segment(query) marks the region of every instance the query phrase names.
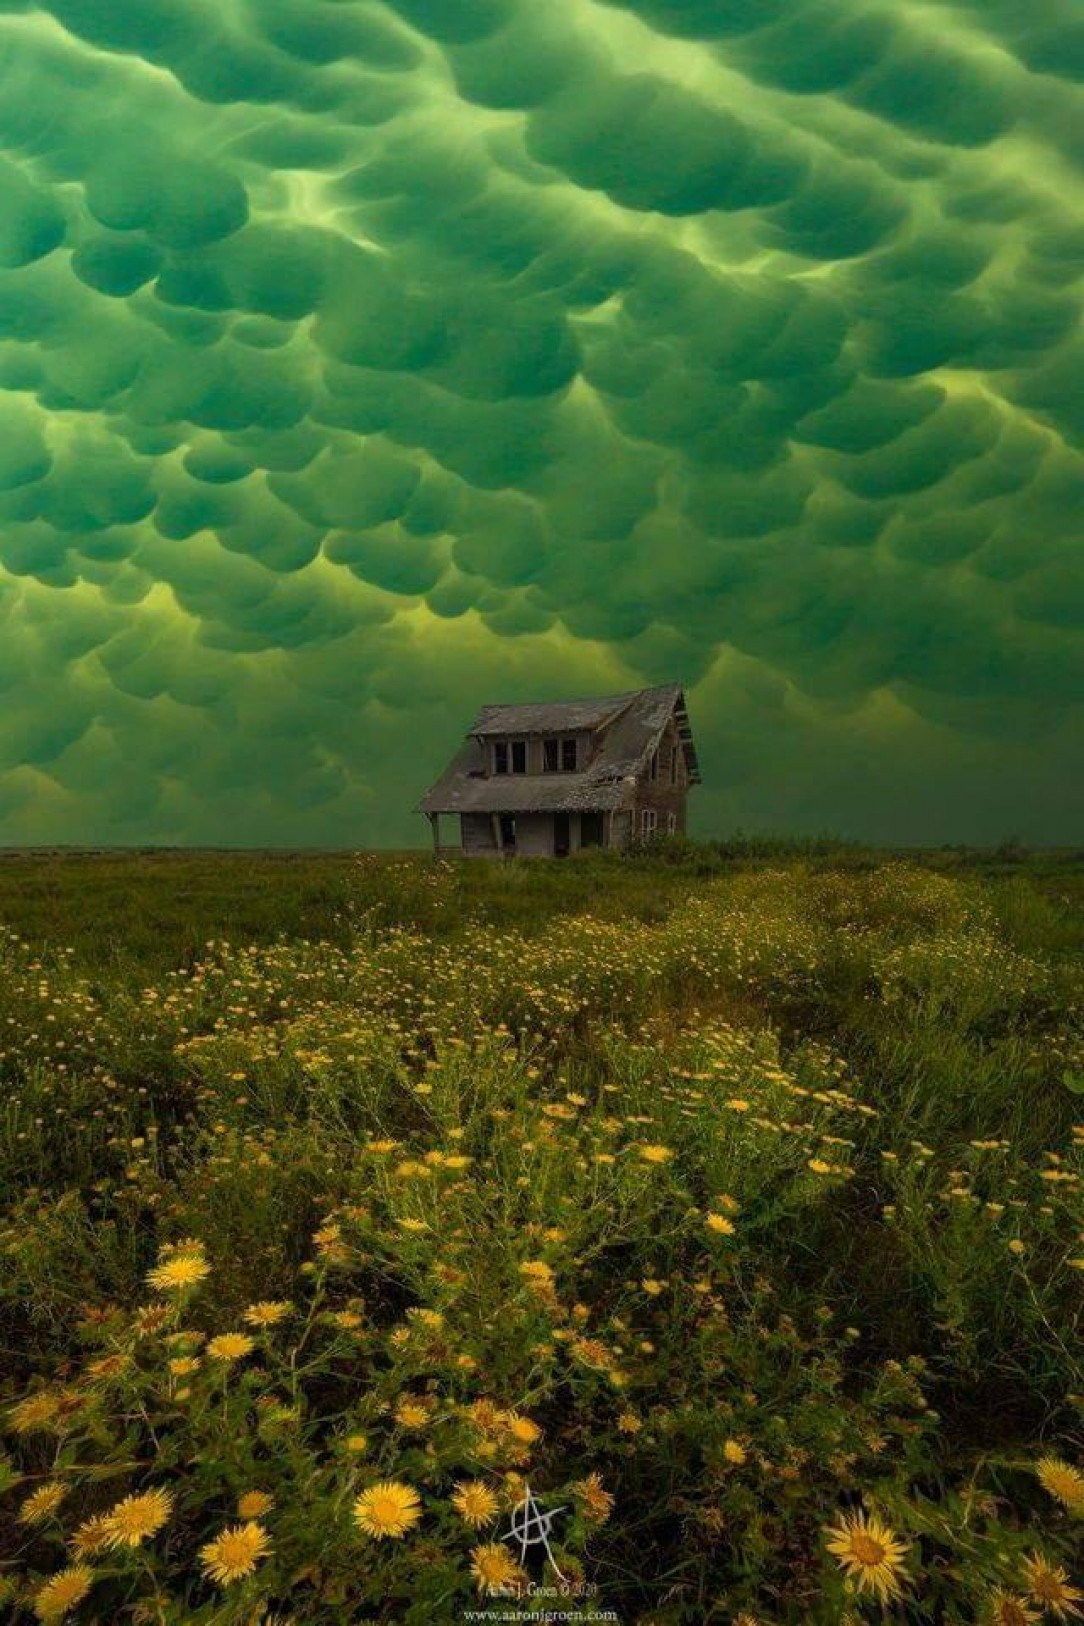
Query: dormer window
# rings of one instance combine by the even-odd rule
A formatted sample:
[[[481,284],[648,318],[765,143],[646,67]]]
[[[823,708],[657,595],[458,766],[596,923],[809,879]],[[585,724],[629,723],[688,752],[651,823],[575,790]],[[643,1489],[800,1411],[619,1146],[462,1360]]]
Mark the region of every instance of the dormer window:
[[[563,772],[568,773],[576,772],[579,767],[578,738],[572,737],[543,739],[543,771],[547,773]]]
[[[499,740],[494,742],[493,751],[493,761],[494,773],[498,775],[515,774],[525,774],[527,770],[527,756],[526,741],[522,740],[505,741]]]

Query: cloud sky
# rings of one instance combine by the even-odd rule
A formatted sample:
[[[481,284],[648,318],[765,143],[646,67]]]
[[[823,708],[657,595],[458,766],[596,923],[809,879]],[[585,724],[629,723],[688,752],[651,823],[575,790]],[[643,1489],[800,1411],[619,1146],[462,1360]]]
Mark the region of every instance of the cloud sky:
[[[0,841],[420,842],[412,807],[481,703],[685,680],[705,773],[697,826],[833,830],[889,840],[1079,840],[1084,812],[1084,14],[1075,0],[82,0],[0,0]]]

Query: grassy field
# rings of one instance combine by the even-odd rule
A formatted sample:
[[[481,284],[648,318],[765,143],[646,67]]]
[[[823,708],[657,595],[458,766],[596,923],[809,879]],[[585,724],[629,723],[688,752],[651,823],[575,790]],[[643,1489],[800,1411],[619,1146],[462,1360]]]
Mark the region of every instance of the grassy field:
[[[1081,1613],[1084,1517],[1084,866],[1071,855],[881,857],[829,843],[676,848],[654,857],[472,867],[408,856],[25,854],[0,857],[0,1594],[15,1619],[168,1626],[326,1626],[546,1618],[662,1626],[823,1626],[874,1620],[1019,1626]],[[527,1486],[552,1521],[553,1568],[504,1539]]]

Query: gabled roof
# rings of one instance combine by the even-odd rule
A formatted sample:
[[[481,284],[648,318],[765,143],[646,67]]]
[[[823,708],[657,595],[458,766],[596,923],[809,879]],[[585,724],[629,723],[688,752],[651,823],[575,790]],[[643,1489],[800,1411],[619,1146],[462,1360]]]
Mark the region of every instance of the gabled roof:
[[[420,803],[419,812],[436,813],[610,810],[632,805],[635,795],[635,780],[672,716],[676,720],[690,782],[699,784],[700,776],[681,685],[675,683],[606,697],[565,702],[483,706],[457,756]],[[585,769],[575,774],[485,776],[487,738],[494,736],[573,732],[580,729],[601,730],[601,747]]]

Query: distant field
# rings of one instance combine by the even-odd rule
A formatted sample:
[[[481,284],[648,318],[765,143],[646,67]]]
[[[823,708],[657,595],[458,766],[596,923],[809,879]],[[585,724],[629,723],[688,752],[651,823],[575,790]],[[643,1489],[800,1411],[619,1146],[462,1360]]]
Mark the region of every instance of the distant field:
[[[747,842],[555,863],[439,864],[419,855],[149,853],[0,856],[0,1456],[0,1594],[17,1619],[145,1626],[444,1626],[484,1607],[655,1626],[853,1626],[862,1621],[1018,1626],[1077,1613],[1084,1500],[1084,868],[1079,855],[943,852],[906,860],[832,843]],[[555,1577],[503,1539],[528,1486],[554,1519],[552,1551],[570,1592],[529,1591]]]
[[[425,852],[403,853],[71,850],[0,850],[0,922],[36,944],[64,944],[95,970],[159,969],[193,961],[209,939],[228,937],[233,943],[268,943],[281,934],[344,941],[359,910],[375,909],[380,919],[446,932],[474,917],[536,930],[554,914],[591,912],[606,918],[656,918],[707,879],[773,863],[808,862],[813,868],[860,872],[885,862],[887,855],[836,842],[787,843],[740,841],[675,851],[676,862],[629,858],[618,863],[587,857],[561,863],[527,862],[495,869],[487,864],[456,861],[457,883],[434,909],[426,879],[434,869]],[[1084,948],[1084,852],[1054,851],[1011,857],[951,849],[919,855],[919,862],[938,873],[972,878],[1011,896],[1015,881],[1061,905],[1058,934]]]

